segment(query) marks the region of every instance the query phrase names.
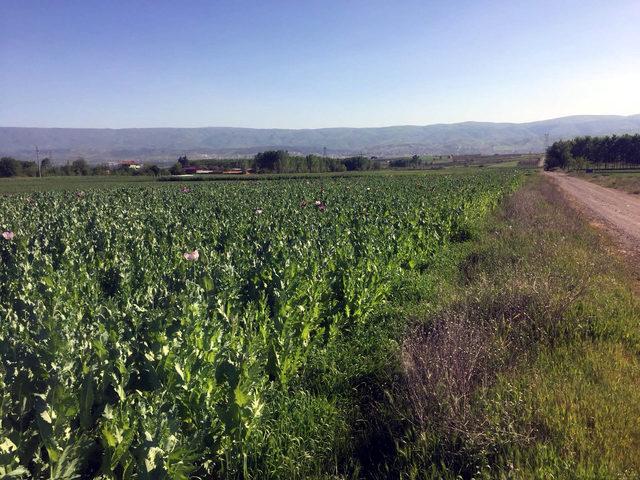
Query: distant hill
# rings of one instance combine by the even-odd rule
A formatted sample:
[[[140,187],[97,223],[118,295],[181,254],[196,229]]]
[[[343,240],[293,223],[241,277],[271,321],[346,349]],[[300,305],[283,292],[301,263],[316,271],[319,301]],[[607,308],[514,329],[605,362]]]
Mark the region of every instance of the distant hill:
[[[374,128],[268,129],[234,128],[230,127],[105,129],[0,127],[0,155],[9,155],[22,159],[33,159],[35,144],[46,156],[50,152],[56,164],[81,156],[93,163],[131,158],[149,161],[171,162],[179,155],[186,154],[192,158],[248,156],[267,149],[284,149],[299,153],[322,153],[325,146],[330,155],[347,155],[357,153],[381,156],[420,154],[515,153],[541,152],[544,147],[544,134],[549,133],[550,141],[582,135],[595,135],[633,133],[640,133],[640,115],[627,116],[574,116],[527,123],[506,123],[470,122],[421,126],[398,126]]]

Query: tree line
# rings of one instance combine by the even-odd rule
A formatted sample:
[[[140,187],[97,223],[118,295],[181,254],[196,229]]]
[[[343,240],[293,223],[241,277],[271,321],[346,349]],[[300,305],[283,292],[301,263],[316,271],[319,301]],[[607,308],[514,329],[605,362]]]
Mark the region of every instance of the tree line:
[[[563,168],[570,169],[579,169],[591,167],[605,167],[627,166],[640,167],[640,134],[628,135],[618,135],[594,137],[583,136],[568,140],[560,140],[555,142],[546,150],[545,169]]]
[[[287,150],[271,150],[257,153],[253,158],[245,159],[212,159],[191,161],[185,156],[181,156],[176,163],[170,169],[170,173],[175,175],[185,172],[188,166],[195,166],[219,172],[230,169],[239,169],[245,172],[251,171],[255,173],[310,173],[356,171],[379,169],[380,163],[373,159],[361,155],[344,158],[331,158],[312,154],[304,156],[292,155]]]
[[[414,155],[411,157],[406,157],[396,158],[389,161],[389,168],[400,168],[417,169],[429,167],[433,165],[434,161],[434,157],[430,156],[425,158],[418,155]]]
[[[315,155],[298,156],[290,155],[287,151],[281,150],[276,151],[267,151],[259,153],[253,158],[253,170],[258,173],[309,173],[332,172],[353,171],[370,170],[379,168],[379,163],[363,155],[344,158],[332,158]]]
[[[10,157],[2,157],[0,160],[0,177],[12,177],[17,176],[32,177],[36,177],[41,174],[61,176],[76,175],[86,175],[95,174],[96,167],[91,167],[84,159],[80,158],[75,160],[69,164],[58,166],[54,166],[49,158],[44,158],[40,163],[40,167],[35,161],[23,161]]]
[[[153,175],[168,174],[170,170],[161,168],[156,165],[144,165],[138,170],[129,169],[126,165],[119,168],[112,168],[105,164],[91,165],[83,158],[79,158],[69,163],[62,165],[53,165],[49,158],[42,159],[39,167],[37,163],[33,161],[24,161],[9,157],[2,157],[0,160],[0,177],[36,177],[40,175],[45,176],[77,176],[100,175],[114,174],[127,175]]]
[[[360,155],[343,158],[333,158],[316,155],[296,156],[284,150],[272,150],[256,154],[252,159],[215,159],[190,161],[186,155],[180,156],[175,164],[168,168],[162,168],[154,164],[143,165],[138,169],[132,169],[125,165],[115,168],[104,164],[96,165],[90,165],[84,158],[79,158],[65,165],[53,165],[50,159],[46,158],[41,161],[40,170],[44,176],[103,175],[111,174],[134,175],[179,175],[189,171],[187,167],[193,166],[221,173],[229,169],[240,169],[245,172],[251,171],[255,173],[313,173],[376,170],[380,168],[381,164],[377,159]],[[0,177],[13,177],[18,176],[35,177],[39,175],[39,169],[37,163],[33,161],[22,161],[9,157],[1,157],[0,162]]]

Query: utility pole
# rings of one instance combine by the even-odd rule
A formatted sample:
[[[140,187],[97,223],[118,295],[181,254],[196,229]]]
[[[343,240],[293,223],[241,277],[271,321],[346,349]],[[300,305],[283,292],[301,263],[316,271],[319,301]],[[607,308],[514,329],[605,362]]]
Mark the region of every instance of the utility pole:
[[[39,159],[39,150],[36,144],[35,149],[36,159],[36,163],[38,166],[38,175],[41,179],[41,163]]]

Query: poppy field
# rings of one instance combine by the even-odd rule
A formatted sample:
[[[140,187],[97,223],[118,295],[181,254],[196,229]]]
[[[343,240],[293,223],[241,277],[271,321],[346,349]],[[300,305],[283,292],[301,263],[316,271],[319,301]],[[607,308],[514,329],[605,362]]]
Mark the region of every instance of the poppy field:
[[[475,226],[520,180],[511,169],[469,175],[390,175],[230,182],[22,194],[0,197],[0,420],[0,476],[19,478],[306,478],[342,478],[351,468],[343,459],[351,454],[357,398],[354,387],[397,348],[396,339],[380,323],[380,309],[394,299],[393,281],[410,271],[428,270],[447,244],[467,239]]]

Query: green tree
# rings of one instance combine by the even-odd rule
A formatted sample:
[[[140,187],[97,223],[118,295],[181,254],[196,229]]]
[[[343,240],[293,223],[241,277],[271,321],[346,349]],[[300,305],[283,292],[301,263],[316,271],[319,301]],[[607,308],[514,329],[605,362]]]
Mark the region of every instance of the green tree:
[[[571,150],[572,142],[568,141],[556,141],[547,149],[545,157],[545,164],[544,166],[545,170],[551,170],[557,168],[566,168],[570,163],[572,159]]]
[[[181,163],[180,162],[176,162],[169,170],[171,175],[179,175],[183,173],[183,167]]]
[[[33,177],[37,176],[38,172],[38,168],[35,162],[31,161],[21,161],[20,164],[19,175]]]
[[[99,164],[101,165],[97,165],[92,168],[91,169],[91,175],[106,175],[110,173],[108,166],[104,164]]]
[[[282,172],[288,164],[289,158],[288,152],[283,150],[279,150],[277,151],[267,151],[259,153],[254,157],[254,169],[258,172]]]
[[[89,175],[89,167],[87,162],[84,158],[80,157],[73,161],[71,165],[71,169],[74,175]]]
[[[0,160],[0,177],[11,177],[15,176],[19,174],[21,169],[20,164],[17,160],[11,157],[2,157]]]
[[[588,135],[583,137],[578,137],[573,140],[571,148],[571,155],[574,157],[582,157],[585,159],[592,161],[593,147],[594,139]]]
[[[364,170],[368,170],[370,168],[371,162],[369,158],[360,155],[360,156],[351,157],[344,159],[344,165],[348,171]]]
[[[52,164],[51,159],[47,157],[43,158],[40,164],[41,171],[44,173],[47,170],[51,168]]]

